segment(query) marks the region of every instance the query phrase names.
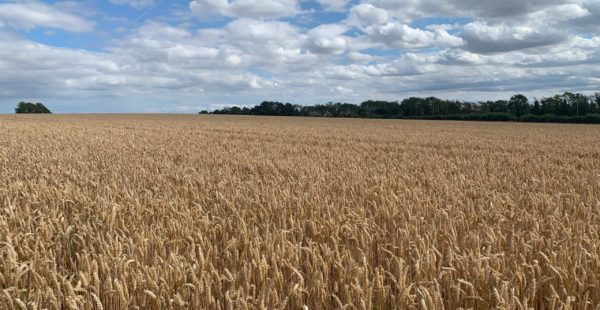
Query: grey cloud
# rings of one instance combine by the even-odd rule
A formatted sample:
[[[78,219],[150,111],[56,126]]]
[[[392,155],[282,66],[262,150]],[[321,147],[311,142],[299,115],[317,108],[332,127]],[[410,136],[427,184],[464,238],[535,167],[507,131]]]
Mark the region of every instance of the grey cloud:
[[[35,1],[34,2],[0,3],[0,23],[14,27],[28,30],[40,27],[54,28],[72,32],[88,32],[94,29],[94,23],[84,18],[74,14],[65,12],[51,5]]]
[[[452,46],[459,46],[463,44],[462,38],[451,35],[446,31],[441,29],[432,31],[413,28],[405,24],[390,22],[389,23],[369,26],[365,28],[365,32],[371,41],[379,42],[388,47],[394,48],[413,49],[419,49],[427,47],[432,47],[439,46],[443,47]]]
[[[583,7],[588,10],[589,14],[573,19],[568,22],[566,26],[569,27],[575,31],[591,34],[600,34],[600,1],[591,1],[591,0],[584,3]]]
[[[482,54],[505,52],[545,46],[556,44],[566,41],[569,37],[567,33],[552,29],[539,30],[525,26],[509,26],[505,24],[491,25],[479,22],[475,22],[465,26],[461,36],[466,43],[464,48],[469,51]]]
[[[240,17],[259,18],[278,18],[288,16],[294,16],[300,12],[300,8],[298,0],[192,0],[189,6],[192,12],[199,16],[205,17],[218,16],[224,16],[240,18]]]
[[[353,62],[364,64],[371,62],[375,57],[371,55],[363,53],[357,52],[351,52],[347,54],[348,61],[349,60]]]
[[[551,7],[556,5],[575,2],[574,1],[564,0],[504,0],[500,1],[494,0],[455,0],[450,2],[451,12],[463,14],[461,15],[465,16],[490,17],[511,17],[525,15],[547,7]]]
[[[482,18],[513,18],[529,14],[545,8],[568,3],[577,3],[580,1],[574,0],[505,0],[501,1],[493,0],[450,0],[446,1],[430,0],[367,0],[367,2],[381,8],[389,10],[396,15],[411,19],[432,16],[444,16]]]

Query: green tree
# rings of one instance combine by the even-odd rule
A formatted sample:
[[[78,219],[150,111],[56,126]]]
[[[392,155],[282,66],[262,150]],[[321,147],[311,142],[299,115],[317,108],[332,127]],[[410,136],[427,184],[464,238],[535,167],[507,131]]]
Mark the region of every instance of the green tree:
[[[423,99],[421,98],[415,97],[412,97],[405,99],[402,101],[400,106],[404,116],[420,116],[424,114],[420,113],[419,109],[422,105]]]
[[[559,101],[560,101],[555,95],[554,97],[544,98],[541,101],[542,114],[554,114],[558,115],[558,111]]]
[[[20,114],[29,113],[46,114],[50,114],[52,113],[46,106],[41,103],[21,102],[20,102],[15,109],[15,113]]]
[[[529,105],[529,101],[527,97],[521,94],[518,94],[511,97],[508,103],[508,107],[509,111],[511,114],[519,117],[529,112],[530,107]]]
[[[543,111],[539,100],[536,98],[534,102],[533,108],[531,109],[531,113],[535,115],[542,115],[543,113]]]
[[[590,113],[599,113],[600,111],[600,93],[596,93],[590,97]]]
[[[589,101],[588,97],[584,96],[583,94],[577,93],[565,93],[564,97],[567,97],[568,102],[571,107],[571,111],[570,115],[578,115],[576,116],[583,115],[589,113],[590,107]]]
[[[395,116],[399,114],[401,109],[401,105],[396,102],[381,101],[367,100],[369,101],[362,102],[360,106],[362,113],[367,116],[373,115],[382,116]]]

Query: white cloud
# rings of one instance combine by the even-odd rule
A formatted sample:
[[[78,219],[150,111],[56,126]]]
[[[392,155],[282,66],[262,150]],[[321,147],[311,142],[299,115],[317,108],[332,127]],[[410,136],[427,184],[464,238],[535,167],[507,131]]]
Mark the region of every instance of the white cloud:
[[[490,25],[480,22],[474,22],[465,26],[462,36],[466,43],[466,49],[473,52],[482,53],[487,53],[504,52],[544,46],[555,44],[567,40],[568,35],[561,31],[550,28],[537,29],[529,26],[510,26],[503,23],[496,25]]]
[[[351,89],[346,88],[342,86],[337,86],[332,90],[338,94],[343,95],[352,94],[354,91]]]
[[[365,64],[371,62],[374,58],[376,58],[371,55],[353,51],[355,52],[352,52],[348,53],[347,58],[351,61],[356,63]]]
[[[315,53],[322,54],[333,54],[338,55],[343,53],[347,47],[347,43],[346,39],[342,34],[348,30],[346,26],[338,24],[325,24],[312,29],[308,33],[308,48]]]
[[[385,24],[369,26],[365,28],[365,32],[371,40],[382,43],[386,46],[391,48],[414,49],[439,46],[440,47],[454,47],[461,46],[464,41],[460,38],[449,34],[446,30],[440,29],[432,31],[413,28],[405,24],[390,22]]]
[[[242,59],[240,56],[236,55],[230,55],[226,57],[226,62],[234,66],[240,65],[242,63]]]
[[[275,43],[279,45],[297,45],[302,35],[299,29],[286,22],[272,21],[263,21],[251,19],[240,19],[233,21],[226,26],[224,28],[230,36],[234,39],[258,44],[259,45],[266,43]]]
[[[361,26],[363,25],[380,24],[384,23],[388,21],[388,13],[385,9],[378,8],[370,4],[360,4],[355,6],[350,10],[350,14],[349,18],[350,24],[353,24]]]
[[[578,18],[585,17],[591,13],[585,8],[577,4],[566,4],[547,8],[537,11],[527,15],[527,20],[531,23],[537,24],[556,25],[556,24]]]
[[[294,16],[300,12],[300,7],[297,0],[192,0],[189,6],[192,12],[197,15],[205,17],[218,16],[236,17],[263,18],[278,18],[288,16]]]
[[[500,53],[551,46],[567,41],[572,35],[569,31],[569,21],[582,18],[591,14],[582,4],[568,3],[572,1],[533,1],[520,4],[509,1],[503,4],[495,3],[488,3],[484,1],[485,7],[493,8],[497,5],[504,7],[507,3],[511,6],[505,8],[507,12],[520,9],[517,15],[501,18],[479,16],[478,20],[469,23],[463,27],[461,36],[466,42],[465,49],[477,53]],[[477,4],[473,9],[477,8]]]
[[[589,33],[593,33],[597,34],[600,33],[600,27],[598,27],[598,20],[600,20],[600,1],[594,0],[583,0],[581,5],[587,10],[588,14],[584,16],[573,19],[569,21],[568,26],[570,28],[574,31]]]
[[[94,23],[82,17],[69,13],[64,12],[53,6],[40,2],[35,2],[13,3],[0,3],[0,22],[14,27],[29,30],[41,27],[60,29],[71,32],[88,32],[94,30]]]

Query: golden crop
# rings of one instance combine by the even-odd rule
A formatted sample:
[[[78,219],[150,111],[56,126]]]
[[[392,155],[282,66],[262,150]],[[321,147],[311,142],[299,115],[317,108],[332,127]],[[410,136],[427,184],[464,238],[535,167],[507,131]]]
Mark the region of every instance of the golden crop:
[[[133,115],[53,116],[0,116],[0,309],[458,309],[600,309],[600,130],[599,126],[297,118]]]

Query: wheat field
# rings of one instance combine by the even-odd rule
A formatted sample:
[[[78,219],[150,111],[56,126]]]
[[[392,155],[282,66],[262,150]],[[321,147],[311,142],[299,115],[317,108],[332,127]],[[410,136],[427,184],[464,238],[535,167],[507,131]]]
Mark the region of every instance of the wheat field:
[[[600,309],[600,130],[599,126],[304,118],[149,115],[74,115],[24,116],[0,115],[0,309],[533,309]]]

